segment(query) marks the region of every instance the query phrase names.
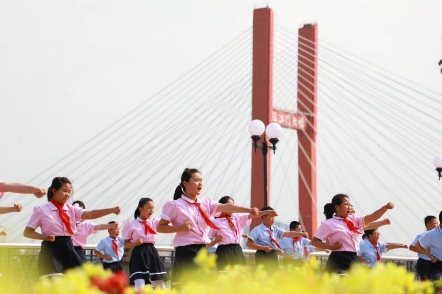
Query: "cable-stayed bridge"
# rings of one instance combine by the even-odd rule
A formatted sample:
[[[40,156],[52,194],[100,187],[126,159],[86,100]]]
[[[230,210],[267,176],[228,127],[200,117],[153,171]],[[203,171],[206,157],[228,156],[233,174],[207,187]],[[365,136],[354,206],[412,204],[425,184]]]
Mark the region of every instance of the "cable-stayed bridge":
[[[217,199],[224,195],[231,195],[240,205],[249,205],[251,197],[251,140],[246,128],[252,117],[253,77],[253,28],[246,30],[159,93],[153,96],[95,136],[91,138],[31,179],[30,183],[47,187],[54,176],[67,176],[75,182],[73,198],[84,201],[88,209],[121,205],[123,213],[119,216],[110,216],[99,220],[104,222],[113,219],[123,222],[132,218],[133,212],[140,197],[152,197],[156,203],[158,217],[164,203],[170,199],[184,167],[197,167],[202,171],[205,183],[203,196]],[[437,216],[442,207],[439,192],[441,188],[431,163],[432,158],[440,152],[439,112],[442,108],[441,94],[434,90],[422,87],[395,74],[393,69],[389,70],[334,45],[332,40],[322,40],[319,35],[317,50],[317,102],[316,125],[306,124],[316,135],[316,162],[314,168],[317,179],[317,220],[322,221],[322,207],[335,193],[348,193],[359,214],[369,213],[389,201],[393,201],[397,207],[387,215],[392,221],[392,225],[381,229],[383,240],[408,243],[424,228],[422,219],[429,213]],[[298,58],[304,44],[310,44],[297,33],[275,26],[273,38],[273,108],[290,113],[299,113],[297,98],[302,97],[307,105],[312,76],[298,65],[312,66]],[[298,151],[307,149],[299,139],[299,131],[288,128],[283,131],[276,154],[272,156],[270,205],[280,212],[279,220],[286,223],[299,219],[307,220],[313,216],[299,214],[298,186],[303,183],[303,169],[299,168]],[[34,205],[41,205],[42,201],[32,200],[21,213],[2,216],[0,224],[8,230],[7,242],[27,241],[21,235]],[[160,235],[158,244],[171,245],[171,236]],[[6,196],[1,205],[11,205],[16,199]],[[96,243],[105,233],[90,237],[90,243]],[[303,154],[307,161],[313,162],[309,155]],[[299,79],[300,74],[311,79]]]

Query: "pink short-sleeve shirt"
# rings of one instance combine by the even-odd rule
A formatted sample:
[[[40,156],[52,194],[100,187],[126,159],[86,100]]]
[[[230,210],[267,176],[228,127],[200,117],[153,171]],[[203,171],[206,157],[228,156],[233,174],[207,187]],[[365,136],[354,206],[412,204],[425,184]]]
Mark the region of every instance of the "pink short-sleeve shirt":
[[[315,235],[315,237],[323,241],[328,239],[330,244],[332,245],[339,241],[342,243],[342,247],[334,251],[341,251],[358,252],[360,247],[359,246],[361,239],[361,234],[356,233],[351,231],[343,220],[343,219],[335,216],[334,217],[322,222]],[[357,228],[361,228],[365,227],[364,216],[351,215],[347,218],[354,223]]]
[[[132,243],[134,243],[141,238],[144,243],[148,243],[155,244],[157,239],[157,234],[145,233],[145,228],[143,224],[142,225],[143,220],[137,216],[137,219],[127,222],[124,226],[122,235],[123,239],[128,240]],[[158,218],[149,218],[145,220],[149,226],[157,233],[157,229],[156,229],[160,219]]]
[[[248,225],[250,225],[251,221],[248,214],[232,214],[232,221],[237,230],[237,235],[231,227],[227,219],[225,218],[215,218],[213,221],[220,230],[215,230],[210,228],[209,234],[209,238],[212,239],[219,235],[223,235],[223,240],[217,244],[220,245],[237,244],[241,243],[242,234],[242,230]]]
[[[176,233],[173,243],[174,247],[184,246],[196,244],[206,244],[210,243],[210,239],[208,237],[210,227],[206,223],[197,206],[192,204],[194,201],[183,195],[179,199],[167,202],[163,207],[162,211],[161,218],[167,220],[174,226],[181,226],[187,221],[191,221],[191,230],[187,232],[180,232]],[[205,198],[203,199],[197,198],[197,201],[208,217],[212,217],[216,215],[219,204],[210,198]]]
[[[27,226],[37,230],[39,226],[43,235],[66,236],[71,236],[64,225],[59,215],[58,209],[50,202],[42,206],[35,207]],[[84,209],[76,206],[65,204],[63,208],[66,212],[70,218],[71,227],[74,232],[76,232],[76,224],[80,222]]]
[[[76,224],[76,234],[72,236],[73,245],[75,246],[79,246],[83,248],[87,244],[87,240],[89,236],[96,233],[95,226],[96,226],[92,221],[86,220],[82,220],[81,222]]]

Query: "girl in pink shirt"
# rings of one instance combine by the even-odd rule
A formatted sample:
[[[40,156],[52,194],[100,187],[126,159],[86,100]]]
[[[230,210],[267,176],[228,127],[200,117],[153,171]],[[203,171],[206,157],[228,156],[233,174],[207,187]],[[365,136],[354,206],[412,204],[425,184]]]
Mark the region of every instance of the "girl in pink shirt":
[[[57,273],[61,273],[71,268],[82,265],[83,261],[74,248],[71,237],[76,231],[76,224],[82,220],[95,219],[113,213],[120,214],[120,207],[88,211],[81,208],[67,204],[72,192],[71,182],[66,177],[55,177],[48,189],[48,204],[34,208],[33,213],[24,231],[24,236],[31,239],[42,240],[41,248],[38,259],[38,269],[40,277]],[[41,230],[41,234],[35,231],[39,226]]]
[[[199,198],[203,187],[203,182],[201,174],[197,169],[185,169],[182,174],[180,183],[177,187],[174,194],[174,200],[166,203],[163,207],[161,218],[156,230],[161,233],[176,233],[173,243],[175,248],[175,258],[173,266],[173,271],[172,284],[175,288],[180,282],[181,276],[186,270],[191,272],[195,265],[193,261],[200,249],[205,248],[210,242],[208,235],[210,227],[216,230],[220,230],[208,217],[214,217],[218,212],[237,213],[250,213],[253,215],[258,215],[258,209],[243,207],[228,203],[224,204],[220,204],[209,198]]]
[[[74,248],[80,257],[82,258],[83,262],[86,262],[86,257],[84,247],[87,243],[88,237],[93,234],[100,230],[107,230],[113,228],[119,229],[118,223],[96,225],[96,224],[88,220],[82,220],[76,224],[76,234],[71,236]],[[85,210],[85,204],[81,201],[77,200],[72,203],[73,206],[79,207]]]
[[[322,222],[315,235],[311,241],[311,245],[318,248],[327,249],[332,251],[328,258],[326,265],[325,270],[329,272],[336,272],[341,274],[349,269],[352,264],[359,261],[357,254],[359,250],[359,245],[361,233],[361,228],[365,227],[369,224],[381,218],[386,211],[394,207],[393,203],[390,202],[376,211],[369,215],[363,216],[358,216],[352,213],[352,208],[349,197],[344,194],[336,194],[333,198],[331,203],[327,203],[324,207],[324,213],[327,220]]]
[[[218,242],[218,246],[216,250],[217,258],[217,265],[219,270],[223,270],[228,265],[232,266],[238,264],[242,265],[245,264],[245,258],[240,244],[242,236],[242,230],[247,226],[251,224],[251,219],[260,217],[266,215],[276,216],[277,215],[275,211],[259,211],[257,215],[247,214],[236,214],[223,212],[212,221],[221,230],[210,229],[209,234],[209,238],[213,239],[222,235],[222,239]],[[224,196],[218,202],[222,204],[234,204],[234,200],[228,196]]]
[[[156,229],[159,221],[157,218],[151,218],[154,211],[154,203],[152,199],[148,198],[141,198],[135,211],[134,216],[135,219],[126,223],[123,229],[124,244],[125,248],[134,248],[131,254],[129,267],[130,275],[130,284],[135,286],[138,291],[147,284],[151,284],[155,288],[165,288],[164,281],[169,279],[168,275],[165,270],[163,262],[154,246],[157,238],[157,233]]]

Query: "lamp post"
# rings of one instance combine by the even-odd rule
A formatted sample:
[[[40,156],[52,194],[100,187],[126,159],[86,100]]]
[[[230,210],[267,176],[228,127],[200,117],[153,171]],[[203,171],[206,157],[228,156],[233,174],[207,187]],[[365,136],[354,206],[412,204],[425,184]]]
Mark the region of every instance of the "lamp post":
[[[274,154],[276,150],[276,145],[280,136],[282,131],[281,126],[277,123],[270,123],[266,127],[262,121],[258,120],[252,120],[249,124],[248,128],[252,138],[255,150],[260,149],[262,150],[263,157],[264,177],[264,182],[263,180],[264,188],[264,206],[268,206],[267,199],[268,190],[267,187],[267,159],[268,149],[272,149]],[[268,137],[271,144],[270,146],[267,141],[266,136]],[[264,133],[261,144],[258,143]]]
[[[442,155],[439,155],[434,158],[433,162],[434,166],[435,164],[436,170],[438,173],[439,180],[441,179],[442,175]]]

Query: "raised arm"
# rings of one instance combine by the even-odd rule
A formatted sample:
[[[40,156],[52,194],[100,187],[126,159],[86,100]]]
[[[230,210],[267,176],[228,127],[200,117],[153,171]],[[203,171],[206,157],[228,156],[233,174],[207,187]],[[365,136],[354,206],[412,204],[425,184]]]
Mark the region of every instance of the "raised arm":
[[[250,214],[248,216],[249,219],[252,219],[261,217],[266,215],[277,216],[278,216],[277,212],[273,210],[270,210],[266,211],[258,211],[258,213],[256,215]]]
[[[82,213],[81,218],[85,220],[99,218],[113,213],[117,215],[120,213],[120,207],[118,206],[113,208],[99,209],[95,210],[85,211]]]
[[[216,210],[218,212],[237,213],[249,213],[253,215],[258,215],[258,211],[259,212],[257,208],[251,208],[240,206],[233,204],[228,203],[224,204],[219,204]]]
[[[34,194],[37,198],[41,198],[42,197],[46,194],[46,190],[45,189],[32,186],[26,185],[20,183],[16,183],[0,182],[0,192],[9,192],[21,194]]]
[[[389,250],[397,249],[399,248],[403,248],[407,249],[409,247],[405,244],[395,243],[387,243],[386,245],[386,249]]]
[[[19,204],[14,204],[14,206],[10,207],[0,207],[0,214],[5,214],[13,212],[20,212],[22,210],[22,206]]]
[[[289,231],[287,231],[281,236],[283,237],[287,237],[291,238],[300,237],[308,238],[308,233],[306,232]]]
[[[97,225],[93,228],[98,231],[101,230],[106,230],[114,228],[119,228],[119,224],[117,223],[114,223],[110,224],[103,224]]]
[[[367,215],[364,217],[364,221],[365,225],[368,225],[373,222],[377,220],[383,216],[387,210],[392,209],[394,208],[394,204],[390,202],[385,205],[371,214]]]
[[[376,221],[372,222],[367,226],[363,229],[366,230],[373,230],[385,225],[389,225],[390,224],[390,220],[387,218],[385,219],[380,221]]]

